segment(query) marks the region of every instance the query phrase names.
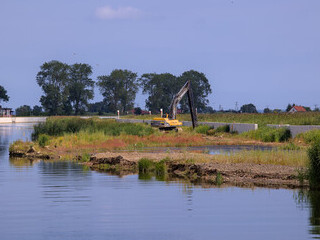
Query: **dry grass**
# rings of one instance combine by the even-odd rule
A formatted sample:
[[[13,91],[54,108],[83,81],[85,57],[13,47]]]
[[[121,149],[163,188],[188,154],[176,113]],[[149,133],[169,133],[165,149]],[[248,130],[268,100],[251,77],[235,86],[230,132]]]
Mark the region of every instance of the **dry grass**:
[[[307,152],[304,150],[291,151],[277,150],[272,151],[250,150],[246,150],[230,154],[218,155],[193,154],[186,153],[184,157],[180,160],[183,161],[198,163],[224,163],[228,164],[237,163],[265,164],[281,165],[286,166],[302,167],[306,167],[308,163],[308,159]]]

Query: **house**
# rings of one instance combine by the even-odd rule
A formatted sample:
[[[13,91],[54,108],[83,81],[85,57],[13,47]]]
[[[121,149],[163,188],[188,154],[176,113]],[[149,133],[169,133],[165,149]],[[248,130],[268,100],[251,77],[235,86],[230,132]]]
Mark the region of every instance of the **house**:
[[[306,109],[304,107],[300,106],[294,106],[290,109],[289,113],[302,112],[306,112]]]
[[[2,106],[0,106],[0,117],[11,117],[13,114],[12,108],[2,108]]]

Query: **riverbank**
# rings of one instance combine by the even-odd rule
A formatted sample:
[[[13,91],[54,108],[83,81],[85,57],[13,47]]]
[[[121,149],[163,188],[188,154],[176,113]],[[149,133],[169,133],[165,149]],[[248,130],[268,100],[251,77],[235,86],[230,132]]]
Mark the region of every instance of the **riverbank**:
[[[121,176],[139,173],[139,163],[142,159],[152,162],[149,164],[162,163],[162,174],[161,179],[168,180],[176,178],[198,184],[221,185],[226,184],[231,185],[251,187],[256,186],[278,188],[299,188],[308,186],[308,182],[304,180],[303,174],[306,170],[307,160],[306,152],[304,150],[294,151],[278,151],[280,150],[268,151],[246,150],[231,154],[211,155],[205,153],[177,151],[169,152],[144,152],[130,151],[91,153],[79,154],[79,152],[71,152],[65,153],[59,152],[61,155],[49,148],[45,148],[41,151],[31,146],[28,151],[22,150],[10,150],[10,155],[14,157],[23,157],[31,160],[38,159],[67,160],[72,160],[89,167],[94,170],[109,172]]]
[[[160,173],[154,173],[155,177],[162,178],[163,180],[177,178],[196,183],[211,184],[220,186],[225,184],[230,185],[250,187],[259,186],[275,188],[298,188],[307,187],[308,183],[299,178],[299,171],[304,171],[303,167],[299,168],[291,166],[268,164],[259,164],[243,162],[241,163],[231,162],[225,163],[217,158],[200,160],[202,154],[195,154],[175,153],[167,154],[169,153],[143,153],[139,152],[121,153],[110,152],[108,153],[102,153],[91,155],[89,162],[81,163],[96,170],[103,170],[118,174],[122,176],[133,173],[141,172],[140,161],[150,161],[150,164],[163,164]],[[144,175],[148,174],[148,170],[145,170]]]
[[[143,159],[149,162],[149,166],[156,166],[160,161],[162,170],[167,177],[182,178],[188,181],[197,182],[243,185],[250,185],[280,187],[303,187],[308,184],[303,181],[308,161],[306,146],[303,142],[299,143],[287,142],[286,132],[270,130],[260,131],[258,136],[233,134],[227,127],[213,129],[206,126],[201,126],[195,129],[184,127],[182,132],[162,132],[145,124],[127,123],[119,123],[113,120],[66,118],[49,118],[45,123],[34,126],[33,142],[16,141],[9,147],[10,157],[19,157],[35,159],[73,160],[99,171],[110,171],[120,175],[137,173],[139,162]],[[220,146],[226,145],[231,146],[268,146],[270,150],[244,150],[213,155],[208,154],[205,148],[190,152],[186,147],[197,146],[211,146],[209,145]],[[150,150],[150,147],[156,148],[163,147],[176,147],[177,151],[166,150],[162,152]],[[264,142],[259,140],[260,136],[270,139],[277,142]]]

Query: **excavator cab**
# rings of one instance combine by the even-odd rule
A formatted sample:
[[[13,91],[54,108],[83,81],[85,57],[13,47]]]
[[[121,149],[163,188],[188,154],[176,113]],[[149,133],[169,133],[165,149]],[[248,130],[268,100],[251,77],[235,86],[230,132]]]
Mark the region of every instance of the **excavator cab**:
[[[180,121],[176,119],[177,111],[177,107],[183,96],[187,93],[188,97],[188,101],[189,105],[193,128],[197,127],[197,115],[194,107],[193,94],[191,87],[191,82],[187,81],[177,94],[174,96],[169,108],[170,110],[169,115],[167,114],[165,118],[154,118],[151,122],[151,126],[156,127],[157,127],[161,130],[172,130],[183,125]]]

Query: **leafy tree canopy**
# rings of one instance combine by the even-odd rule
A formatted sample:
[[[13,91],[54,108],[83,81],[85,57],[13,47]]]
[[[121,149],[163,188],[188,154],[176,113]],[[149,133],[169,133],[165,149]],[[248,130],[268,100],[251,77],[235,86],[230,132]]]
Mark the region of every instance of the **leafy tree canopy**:
[[[143,74],[140,79],[140,82],[142,86],[142,90],[144,94],[148,94],[149,96],[146,101],[146,107],[153,112],[159,112],[163,108],[164,113],[168,113],[170,104],[175,94],[179,91],[181,87],[176,77],[169,73],[158,74],[152,73],[147,74]]]
[[[31,107],[27,105],[25,105],[18,107],[16,110],[16,116],[31,116],[32,112],[32,111]]]
[[[49,115],[61,115],[65,113],[66,108],[65,108],[68,97],[67,80],[68,82],[68,70],[69,66],[67,64],[53,60],[55,61],[46,62],[40,67],[41,71],[37,75],[37,83],[42,89],[45,94],[41,96],[40,101],[42,105]]]
[[[128,70],[117,69],[112,71],[110,75],[106,75],[98,76],[98,80],[97,84],[99,87],[100,91],[104,98],[104,100],[107,104],[108,110],[115,113],[118,109],[122,114],[129,110],[133,108],[136,95],[138,88],[137,73],[132,72]]]
[[[209,102],[208,98],[208,95],[212,93],[211,87],[209,82],[204,73],[199,72],[192,70],[184,72],[181,76],[177,77],[182,88],[183,84],[189,80],[191,81],[191,85],[193,92],[194,100],[194,104],[198,111],[199,112],[204,112]],[[187,111],[189,110],[187,98],[183,98],[180,103],[180,106],[183,111]]]
[[[194,102],[195,106],[199,112],[205,112],[212,109],[207,108],[209,101],[207,97],[212,91],[208,80],[203,73],[198,72],[193,70],[189,70],[191,71],[184,72],[181,76],[177,77],[169,73],[158,74],[152,73],[147,74],[143,74],[140,80],[142,87],[143,93],[149,95],[146,101],[146,107],[153,112],[159,112],[160,109],[163,109],[164,113],[168,113],[171,102],[173,98],[178,92],[185,83],[190,80],[194,98]],[[189,110],[188,101],[186,96],[181,99],[180,103],[180,107],[184,112]]]
[[[94,81],[90,77],[92,74],[92,67],[87,64],[74,64],[69,67],[68,81],[67,85],[69,94],[69,100],[72,107],[75,113],[75,115],[79,115],[80,113],[84,113],[88,105],[88,100],[93,99],[94,95]]]
[[[9,101],[9,95],[8,97],[7,92],[4,87],[0,85],[0,103],[2,101],[6,102]]]
[[[242,106],[241,105],[240,111],[243,113],[257,113],[257,111],[255,105],[254,106],[251,102],[250,104],[246,104]]]

